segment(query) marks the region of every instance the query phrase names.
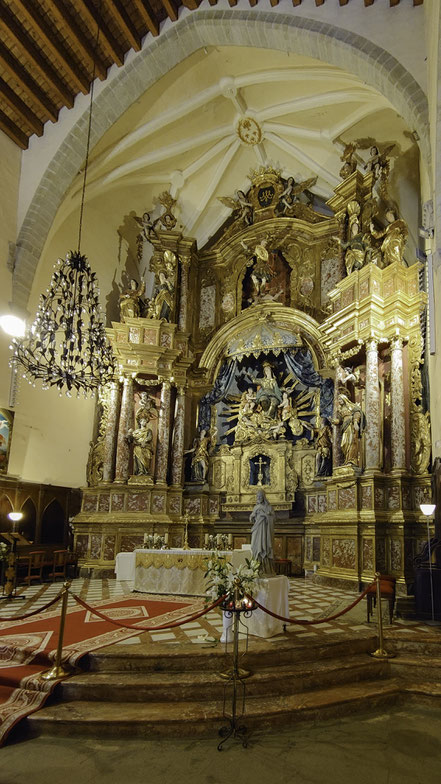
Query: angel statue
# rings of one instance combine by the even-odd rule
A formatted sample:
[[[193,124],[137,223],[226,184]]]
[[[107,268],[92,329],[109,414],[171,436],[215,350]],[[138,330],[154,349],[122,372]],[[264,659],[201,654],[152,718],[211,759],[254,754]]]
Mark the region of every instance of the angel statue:
[[[340,159],[343,163],[343,164],[339,172],[340,177],[344,180],[356,171],[357,165],[357,160],[355,156],[355,152],[357,148],[355,143],[349,143],[345,145],[345,146]]]
[[[381,250],[383,257],[384,267],[395,262],[403,264],[403,258],[404,248],[407,240],[408,230],[406,223],[401,219],[399,219],[393,210],[388,210],[385,216],[388,224],[383,230],[377,231],[372,221],[370,225],[370,229],[372,236],[376,239],[383,239]]]
[[[389,155],[395,145],[393,144],[385,148],[380,154],[379,148],[374,144],[370,149],[370,156],[364,167],[364,168],[373,173],[375,179],[386,179],[389,173],[389,161],[387,156]]]
[[[142,240],[150,241],[153,236],[157,237],[156,229],[155,228],[157,224],[159,219],[152,221],[150,214],[148,212],[144,212],[141,219],[135,216],[135,219],[141,229],[139,237]]]
[[[218,197],[218,200],[225,206],[237,213],[235,217],[240,219],[248,226],[253,224],[253,206],[247,199],[245,193],[241,190],[237,190],[235,193],[236,198],[226,197]]]
[[[141,317],[142,299],[145,289],[145,282],[143,281],[139,287],[138,282],[134,279],[130,279],[130,288],[119,297],[120,317],[123,321],[126,317],[133,318]]]
[[[282,212],[284,214],[291,209],[294,203],[299,200],[300,194],[314,186],[317,181],[317,177],[310,178],[304,181],[296,183],[293,177],[289,177],[286,182],[285,190],[281,193],[278,205]]]
[[[362,234],[359,229],[359,224],[358,219],[353,221],[350,227],[350,237],[347,242],[343,242],[341,238],[337,236],[331,237],[338,242],[344,252],[344,258],[347,275],[350,275],[354,270],[358,270],[362,268],[366,262],[370,260],[371,252],[371,248],[368,234]]]

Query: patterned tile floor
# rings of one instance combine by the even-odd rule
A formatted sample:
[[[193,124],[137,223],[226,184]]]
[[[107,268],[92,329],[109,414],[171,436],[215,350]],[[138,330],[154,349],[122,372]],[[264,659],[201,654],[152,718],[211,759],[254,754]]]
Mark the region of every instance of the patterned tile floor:
[[[310,620],[323,615],[327,608],[335,607],[336,602],[351,604],[357,594],[350,591],[339,590],[326,586],[314,584],[313,580],[293,579],[290,583],[289,605],[291,617]],[[177,644],[185,642],[200,643],[219,638],[222,631],[222,619],[220,611],[214,610],[196,621],[177,628],[142,634],[143,641]],[[353,612],[334,621],[325,622],[316,626],[287,626],[287,633],[299,638],[317,638],[322,639],[333,634],[366,630],[376,626],[365,622],[365,602],[363,601],[357,620],[353,619]],[[15,600],[11,602],[0,601],[0,622],[4,617],[19,616],[25,613],[42,607],[61,591],[61,582],[36,585],[27,588],[19,587],[17,593],[25,597],[25,601]],[[72,581],[71,591],[93,605],[94,601],[130,595],[132,590],[132,583],[124,581],[77,578]],[[421,622],[398,619],[393,622],[393,631],[405,634],[411,632],[428,632],[434,630]],[[139,642],[139,638],[135,637],[119,643],[129,645]],[[75,600],[69,595],[69,606],[75,606]]]

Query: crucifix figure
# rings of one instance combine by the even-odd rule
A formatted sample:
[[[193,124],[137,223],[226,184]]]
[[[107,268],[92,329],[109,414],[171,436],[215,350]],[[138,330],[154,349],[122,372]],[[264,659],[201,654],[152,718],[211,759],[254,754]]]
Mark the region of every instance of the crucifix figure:
[[[258,463],[258,468],[257,485],[261,487],[262,485],[262,481],[264,477],[264,472],[263,474],[262,468],[267,465],[266,461],[262,460],[262,456],[259,456]]]

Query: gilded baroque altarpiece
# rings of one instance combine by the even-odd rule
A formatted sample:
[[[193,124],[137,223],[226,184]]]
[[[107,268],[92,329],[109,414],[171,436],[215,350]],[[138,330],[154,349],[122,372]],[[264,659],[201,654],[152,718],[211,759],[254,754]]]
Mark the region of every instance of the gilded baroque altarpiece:
[[[276,557],[291,559],[294,573],[317,566],[321,577],[356,582],[371,580],[375,569],[395,575],[403,588],[412,571],[412,559],[425,535],[418,504],[430,496],[430,423],[424,394],[422,325],[426,300],[419,263],[405,258],[407,228],[386,194],[388,170],[371,169],[364,175],[354,166],[342,167],[342,181],[326,204],[313,194],[315,180],[298,183],[270,167],[251,174],[250,189],[221,200],[232,210],[230,216],[203,249],[176,230],[175,201],[162,193],[163,215],[153,223],[147,213],[140,219],[139,250],[147,242],[154,248],[150,266],[156,280],[150,297],[136,280],[120,299],[120,319],[108,330],[121,375],[100,393],[96,437],[91,444],[81,511],[74,521],[76,547],[83,565],[102,574],[113,569],[115,554],[142,545],[144,533],[168,534],[170,546],[181,546],[187,521],[190,546],[202,546],[207,533],[231,533],[236,548],[249,540],[249,514],[261,486],[276,511]]]

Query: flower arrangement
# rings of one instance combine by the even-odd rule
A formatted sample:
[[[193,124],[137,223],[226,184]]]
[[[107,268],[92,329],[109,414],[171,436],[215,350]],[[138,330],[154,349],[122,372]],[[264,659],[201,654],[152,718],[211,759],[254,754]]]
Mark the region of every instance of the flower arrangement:
[[[220,556],[217,552],[213,552],[210,557],[206,559],[206,571],[204,576],[207,580],[207,594],[210,599],[215,600],[225,595],[232,596],[238,587],[240,598],[245,594],[252,595],[258,586],[260,570],[260,564],[257,560],[251,559],[246,559],[246,563],[240,565],[236,571],[231,562],[227,560],[224,556]]]

